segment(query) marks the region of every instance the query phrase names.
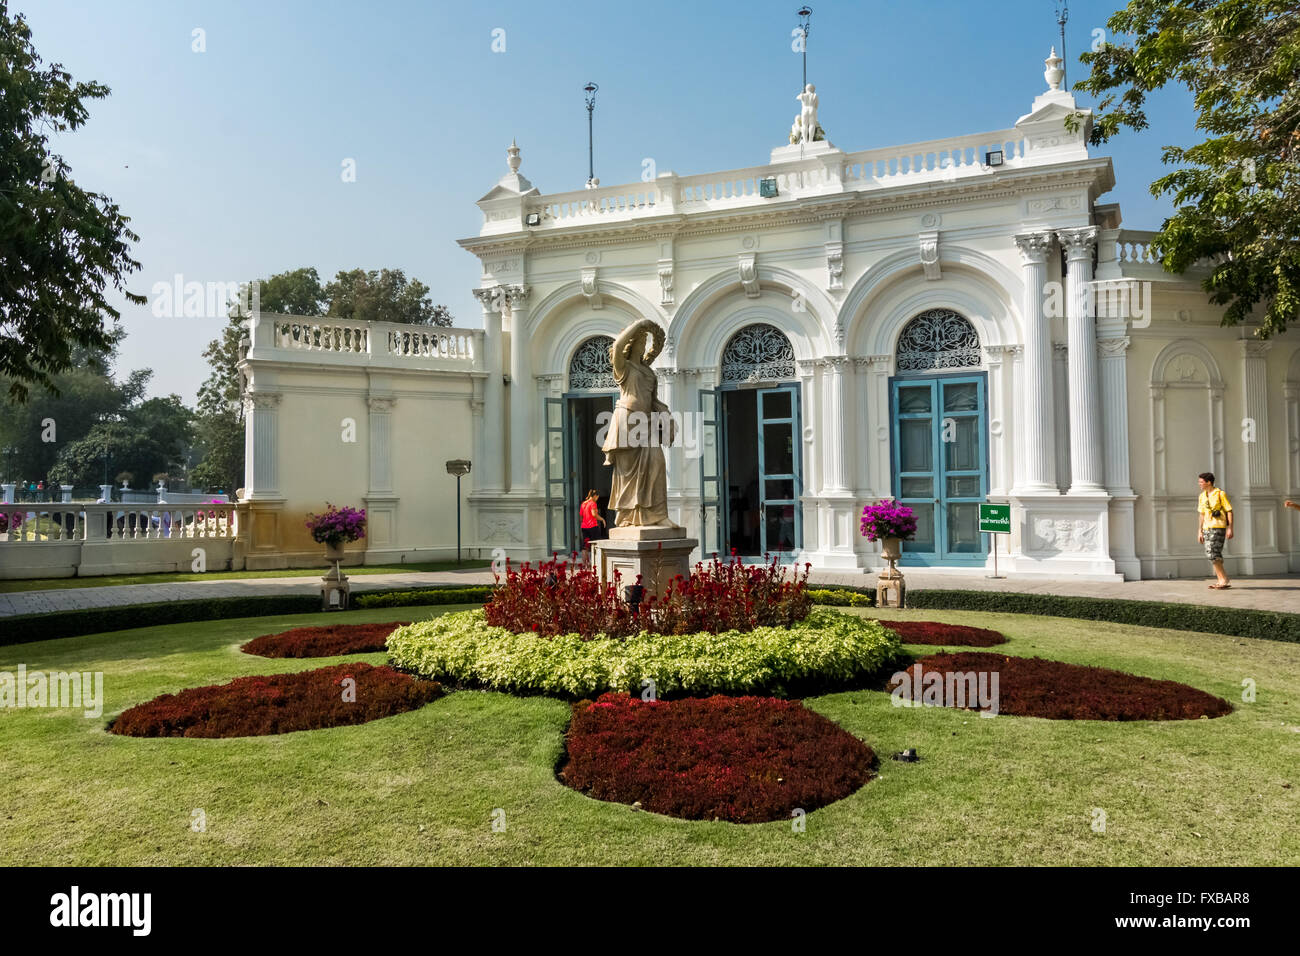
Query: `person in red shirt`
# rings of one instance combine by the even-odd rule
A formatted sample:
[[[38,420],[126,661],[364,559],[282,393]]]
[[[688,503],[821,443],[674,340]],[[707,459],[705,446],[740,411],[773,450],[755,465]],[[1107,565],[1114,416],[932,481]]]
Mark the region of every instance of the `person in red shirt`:
[[[585,550],[589,545],[590,541],[598,538],[598,528],[603,525],[607,526],[604,518],[600,515],[598,502],[599,494],[595,489],[589,491],[580,508],[582,542]]]

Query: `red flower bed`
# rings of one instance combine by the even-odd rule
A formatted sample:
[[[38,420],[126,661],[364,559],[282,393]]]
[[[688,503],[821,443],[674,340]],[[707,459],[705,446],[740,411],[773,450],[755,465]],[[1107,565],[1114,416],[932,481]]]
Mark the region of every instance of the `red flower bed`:
[[[945,692],[948,673],[988,674],[987,685],[991,691],[993,674],[997,676],[997,713],[1055,719],[1127,721],[1132,720],[1170,720],[1220,717],[1233,711],[1229,702],[1182,683],[1139,676],[1103,668],[1070,664],[1038,658],[1011,657],[992,653],[964,652],[935,654],[921,658],[909,669],[906,683],[895,674],[885,688],[906,699],[927,702],[925,672],[943,672]],[[946,692],[937,700],[946,706],[955,706]],[[916,667],[921,667],[920,691],[918,695]],[[967,709],[980,709],[973,699],[967,703]]]
[[[641,701],[624,694],[607,693],[596,700],[576,703],[567,737],[567,758],[558,775],[565,784],[596,799],[639,805],[644,810],[682,818],[748,823],[790,819],[795,808],[810,811],[850,795],[871,778],[877,762],[870,747],[826,718],[803,707],[801,703],[761,697],[715,697],[669,701]]]
[[[690,577],[676,576],[662,597],[649,597],[635,609],[624,600],[624,580],[601,584],[593,567],[554,559],[534,567],[527,562],[517,570],[510,566],[485,609],[487,623],[519,633],[534,632],[543,637],[576,632],[587,640],[599,635],[623,637],[643,631],[668,634],[746,630],[761,626],[787,626],[807,617],[812,603],[807,591],[808,564],[801,575],[796,569],[789,577],[775,558],[766,566],[744,566],[737,556],[729,562],[698,563]]]
[[[926,621],[880,621],[882,626],[895,632],[904,643],[914,644],[988,647],[1006,642],[1005,636],[996,631],[968,626]]]
[[[185,737],[208,738],[256,736],[358,724],[416,709],[444,694],[439,683],[418,680],[385,666],[373,667],[360,661],[294,673],[239,678],[226,684],[187,689],[175,694],[165,694],[123,712],[109,728],[113,733],[141,737]],[[345,682],[348,677],[355,681],[355,687]]]
[[[296,628],[283,632],[258,637],[241,646],[242,652],[272,658],[308,658],[383,651],[386,647],[386,639],[392,631],[411,622],[394,623],[348,624]]]

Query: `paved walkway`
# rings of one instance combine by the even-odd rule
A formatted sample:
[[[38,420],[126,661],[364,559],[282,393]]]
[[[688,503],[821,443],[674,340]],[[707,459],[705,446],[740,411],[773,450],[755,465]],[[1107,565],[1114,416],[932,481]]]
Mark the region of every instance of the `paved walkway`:
[[[1157,579],[1135,582],[1104,583],[1063,578],[1016,577],[992,581],[981,573],[954,573],[941,570],[911,569],[906,571],[909,590],[938,589],[988,590],[1133,599],[1249,608],[1300,613],[1300,574],[1266,578],[1236,578],[1232,589],[1220,592],[1207,589],[1208,579]],[[0,617],[85,608],[115,606],[191,599],[288,594],[319,594],[320,575],[304,573],[303,577],[276,577],[73,588],[0,594]],[[354,575],[350,578],[353,592],[399,587],[489,584],[494,580],[490,570],[465,570]],[[874,572],[814,572],[810,579],[817,585],[841,584],[867,586],[874,582]]]

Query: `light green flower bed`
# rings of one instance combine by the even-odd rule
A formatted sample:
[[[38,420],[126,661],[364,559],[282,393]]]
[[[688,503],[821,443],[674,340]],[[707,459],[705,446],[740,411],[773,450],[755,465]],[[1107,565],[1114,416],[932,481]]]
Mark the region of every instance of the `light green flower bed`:
[[[794,683],[837,683],[869,676],[886,666],[901,649],[896,635],[871,619],[814,607],[808,618],[791,628],[763,627],[746,632],[702,633],[678,636],[643,633],[623,639],[599,638],[584,642],[576,633],[544,639],[487,625],[482,609],[449,614],[398,629],[387,640],[389,654],[395,665],[429,678],[474,684],[495,690],[583,697],[610,691],[639,692],[645,679],[653,680],[658,696],[717,692],[780,693]]]

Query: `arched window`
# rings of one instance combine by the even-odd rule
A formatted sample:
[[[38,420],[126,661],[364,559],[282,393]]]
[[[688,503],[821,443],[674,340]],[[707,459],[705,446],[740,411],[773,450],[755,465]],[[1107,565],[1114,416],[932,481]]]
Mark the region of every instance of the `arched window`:
[[[978,366],[982,363],[979,336],[969,321],[958,313],[948,309],[933,309],[917,315],[904,328],[897,345],[897,368],[898,372],[946,369]]]
[[[614,378],[610,355],[610,349],[614,342],[613,338],[601,335],[586,339],[575,352],[569,366],[569,389],[574,391],[583,390],[612,390],[617,388]]]
[[[735,334],[728,342],[723,352],[721,380],[723,384],[760,381],[787,380],[795,377],[795,360],[792,346],[787,337],[774,326],[760,323],[747,326]]]

